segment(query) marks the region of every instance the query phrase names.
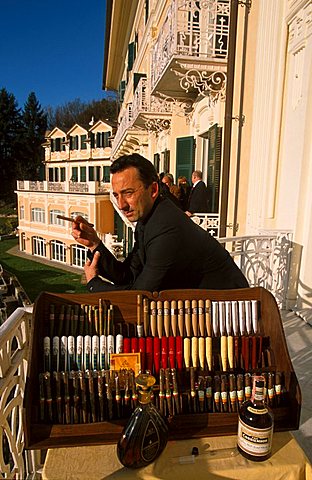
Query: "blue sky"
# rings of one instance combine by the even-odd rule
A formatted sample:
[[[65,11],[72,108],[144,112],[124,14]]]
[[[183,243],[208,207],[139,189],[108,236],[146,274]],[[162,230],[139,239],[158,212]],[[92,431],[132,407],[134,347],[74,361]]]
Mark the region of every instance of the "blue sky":
[[[54,107],[75,99],[79,98],[83,101],[99,100],[108,95],[102,90],[102,79],[104,52],[105,14],[106,0],[93,0],[87,1],[71,0],[0,0],[0,14],[1,18],[0,37],[0,89],[4,87],[15,96],[19,107],[22,108],[30,92],[34,91],[42,107],[50,106]]]

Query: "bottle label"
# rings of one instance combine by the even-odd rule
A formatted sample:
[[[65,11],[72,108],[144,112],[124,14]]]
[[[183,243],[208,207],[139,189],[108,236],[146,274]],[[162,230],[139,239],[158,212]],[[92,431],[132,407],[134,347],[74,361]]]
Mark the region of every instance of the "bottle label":
[[[262,415],[268,413],[268,409],[266,408],[260,409],[256,409],[250,406],[246,408],[248,409],[247,410],[252,413],[259,415]]]
[[[273,425],[271,427],[264,429],[257,429],[247,425],[239,417],[238,432],[238,445],[242,450],[248,454],[261,457],[265,456],[270,453],[272,445]]]
[[[149,419],[148,423],[145,430],[142,443],[141,451],[141,455],[145,462],[152,462],[156,457],[158,453],[160,445],[160,440],[158,431],[152,419]]]

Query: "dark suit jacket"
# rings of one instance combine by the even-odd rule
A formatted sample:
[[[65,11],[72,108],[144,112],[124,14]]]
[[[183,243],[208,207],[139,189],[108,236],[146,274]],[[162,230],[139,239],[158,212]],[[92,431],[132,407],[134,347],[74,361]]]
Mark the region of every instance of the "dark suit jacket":
[[[188,211],[192,213],[204,213],[208,212],[209,196],[208,189],[203,181],[199,181],[196,185],[190,192],[188,206]]]
[[[138,221],[136,226],[135,237],[136,241],[133,249],[124,262],[118,261],[101,242],[97,249],[101,254],[99,262],[99,274],[114,283],[114,285],[106,283],[99,277],[93,278],[87,285],[91,292],[110,290],[136,289],[140,290],[157,291],[168,289],[197,288],[218,289],[244,288],[249,286],[247,281],[229,254],[216,239],[192,221],[183,211],[178,208],[168,199],[157,198],[149,217],[144,222]],[[91,251],[87,255],[92,258]]]

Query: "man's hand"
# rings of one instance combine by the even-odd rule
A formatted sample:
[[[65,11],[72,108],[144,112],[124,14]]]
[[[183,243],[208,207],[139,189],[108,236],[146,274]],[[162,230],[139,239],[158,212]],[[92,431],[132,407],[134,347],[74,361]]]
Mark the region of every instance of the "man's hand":
[[[88,282],[98,275],[98,263],[100,256],[100,252],[96,251],[98,252],[95,252],[92,262],[91,263],[90,259],[87,259],[84,268],[85,274],[87,282]]]
[[[81,216],[77,216],[73,221],[73,228],[71,233],[74,239],[80,244],[88,248],[92,251],[100,244],[100,239],[97,235],[93,227]]]
[[[187,211],[185,211],[185,214],[190,217],[193,215],[191,212]]]

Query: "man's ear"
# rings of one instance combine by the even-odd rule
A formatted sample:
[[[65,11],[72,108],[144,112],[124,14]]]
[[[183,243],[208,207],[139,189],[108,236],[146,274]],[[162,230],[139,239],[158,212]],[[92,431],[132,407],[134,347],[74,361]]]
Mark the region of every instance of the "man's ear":
[[[159,191],[159,186],[158,181],[157,183],[156,181],[152,183],[151,195],[153,199],[156,199],[157,195],[158,197]]]

